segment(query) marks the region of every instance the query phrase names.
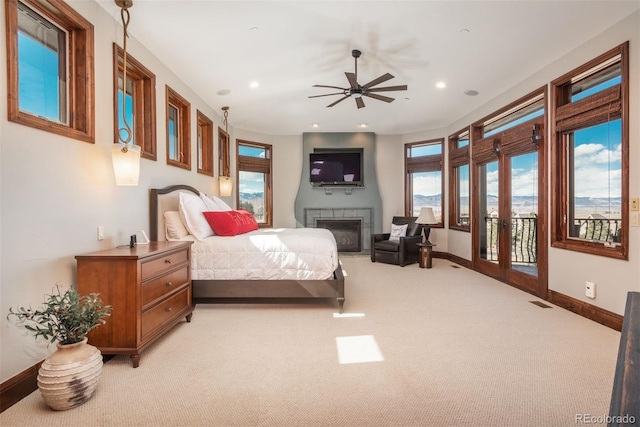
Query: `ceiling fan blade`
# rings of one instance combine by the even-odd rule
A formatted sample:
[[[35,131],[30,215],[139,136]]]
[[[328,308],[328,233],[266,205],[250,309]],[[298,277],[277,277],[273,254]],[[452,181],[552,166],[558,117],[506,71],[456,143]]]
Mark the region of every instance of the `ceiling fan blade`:
[[[343,88],[335,86],[321,85],[313,85],[312,87],[332,88],[334,89],[347,90],[347,88]]]
[[[345,74],[348,80],[351,87],[352,88],[357,88],[358,86],[358,85],[355,74],[353,73],[345,72]]]
[[[384,82],[393,78],[394,78],[394,76],[388,73],[385,74],[377,78],[362,86],[363,89],[367,89],[371,87]]]
[[[393,98],[392,98],[384,96],[371,93],[366,93],[362,95],[365,96],[366,96],[383,101],[390,103],[391,102],[395,99]]]
[[[364,102],[362,98],[356,98],[356,102],[358,109],[362,108],[366,107],[365,106]]]
[[[333,103],[327,106],[327,108],[331,107],[348,98],[350,97],[348,96],[343,96],[345,97],[341,98]]]
[[[394,91],[407,90],[407,85],[400,85],[396,86],[394,86],[375,88],[369,89],[366,91],[371,92],[390,91]]]
[[[340,92],[336,93],[326,94],[320,95],[310,96],[307,98],[312,98],[328,96],[337,95],[344,95],[344,92]]]

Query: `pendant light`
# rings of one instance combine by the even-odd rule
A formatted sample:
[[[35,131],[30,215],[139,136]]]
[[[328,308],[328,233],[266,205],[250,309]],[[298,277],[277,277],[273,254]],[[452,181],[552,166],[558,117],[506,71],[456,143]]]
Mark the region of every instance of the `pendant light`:
[[[127,29],[129,24],[130,16],[128,9],[133,5],[133,0],[114,0],[117,6],[121,8],[121,16],[123,27],[123,78],[122,115],[124,127],[118,129],[118,143],[113,144],[112,151],[112,159],[117,186],[137,186],[139,181],[141,151],[140,147],[132,143],[132,131],[127,121],[126,112],[127,78],[127,40],[128,36]],[[119,90],[119,83],[116,89]]]

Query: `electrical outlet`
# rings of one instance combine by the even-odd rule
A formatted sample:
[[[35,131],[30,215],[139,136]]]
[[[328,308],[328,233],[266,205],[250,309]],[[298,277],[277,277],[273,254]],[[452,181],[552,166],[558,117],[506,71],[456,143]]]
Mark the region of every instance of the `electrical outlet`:
[[[596,285],[594,282],[585,281],[585,292],[586,296],[590,298],[595,299]]]
[[[97,239],[98,241],[102,241],[104,238],[104,227],[102,226],[98,226],[97,231]]]

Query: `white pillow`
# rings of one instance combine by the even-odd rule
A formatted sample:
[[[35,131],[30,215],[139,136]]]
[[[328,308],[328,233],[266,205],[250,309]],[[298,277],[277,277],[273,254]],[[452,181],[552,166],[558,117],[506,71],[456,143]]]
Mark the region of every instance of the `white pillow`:
[[[165,233],[167,240],[177,240],[181,239],[189,234],[189,233],[181,219],[179,211],[167,211],[164,213]]]
[[[209,211],[203,200],[198,196],[186,193],[180,193],[179,211],[184,224],[191,235],[193,235],[197,240],[201,241],[210,236],[215,234],[209,225],[203,213],[204,212]]]
[[[406,232],[407,230],[408,224],[400,225],[392,224],[391,227],[391,231],[389,239],[390,241],[394,241],[399,242],[399,238],[405,236],[406,236]]]
[[[215,196],[209,197],[205,193],[200,193],[201,198],[207,207],[209,211],[229,211],[233,209],[221,199]]]

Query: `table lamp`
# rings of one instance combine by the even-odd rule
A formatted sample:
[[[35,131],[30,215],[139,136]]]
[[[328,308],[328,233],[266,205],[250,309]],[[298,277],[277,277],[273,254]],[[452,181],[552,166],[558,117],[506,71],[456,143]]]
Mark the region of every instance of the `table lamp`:
[[[429,224],[434,224],[438,223],[434,215],[432,207],[422,207],[419,215],[415,222],[419,224],[423,225],[422,234],[423,232],[423,243],[428,243],[430,244],[429,240],[430,228]]]

